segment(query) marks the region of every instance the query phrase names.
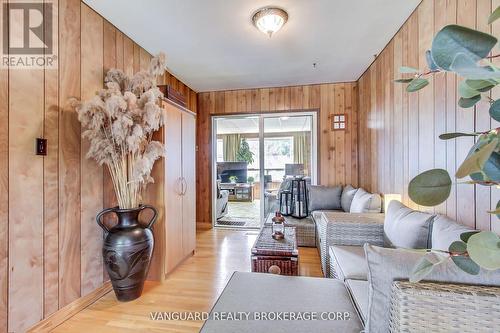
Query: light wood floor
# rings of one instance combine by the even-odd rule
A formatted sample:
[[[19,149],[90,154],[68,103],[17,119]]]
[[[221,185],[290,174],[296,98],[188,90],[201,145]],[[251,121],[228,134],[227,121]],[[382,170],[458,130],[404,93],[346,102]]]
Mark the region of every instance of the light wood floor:
[[[187,260],[169,276],[168,280],[163,283],[147,282],[143,296],[137,300],[126,303],[121,303],[117,301],[113,293],[109,293],[95,303],[56,328],[53,332],[67,333],[72,332],[88,332],[92,333],[105,332],[109,333],[146,332],[198,332],[203,321],[154,321],[150,319],[150,312],[166,312],[209,311],[234,271],[250,271],[250,250],[257,236],[257,231],[213,229],[197,232],[197,249],[195,255]],[[320,260],[316,248],[299,248],[299,258],[300,275],[309,276],[321,276]]]

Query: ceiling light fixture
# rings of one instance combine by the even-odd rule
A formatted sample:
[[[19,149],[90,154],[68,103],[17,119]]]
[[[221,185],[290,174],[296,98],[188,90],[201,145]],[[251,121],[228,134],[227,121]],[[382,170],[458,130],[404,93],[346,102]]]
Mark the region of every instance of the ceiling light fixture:
[[[261,31],[265,33],[271,37],[273,33],[275,33],[280,30],[287,21],[288,20],[288,16],[287,12],[282,9],[275,7],[267,7],[259,9],[253,16],[252,19],[254,25]]]

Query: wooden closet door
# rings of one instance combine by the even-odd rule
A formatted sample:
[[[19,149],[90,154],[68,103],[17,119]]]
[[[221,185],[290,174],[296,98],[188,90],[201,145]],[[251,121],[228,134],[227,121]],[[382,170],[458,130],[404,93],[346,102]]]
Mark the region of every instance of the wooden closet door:
[[[181,237],[183,230],[181,181],[182,173],[181,167],[182,151],[182,112],[169,104],[165,104],[167,115],[165,127],[165,143],[166,147],[165,168],[165,211],[166,255],[166,273],[170,273],[184,257],[183,244],[183,237]]]
[[[182,117],[182,168],[184,183],[184,192],[182,205],[183,209],[183,252],[185,256],[195,250],[196,242],[196,199],[195,146],[196,129],[195,118],[193,115],[183,112]]]

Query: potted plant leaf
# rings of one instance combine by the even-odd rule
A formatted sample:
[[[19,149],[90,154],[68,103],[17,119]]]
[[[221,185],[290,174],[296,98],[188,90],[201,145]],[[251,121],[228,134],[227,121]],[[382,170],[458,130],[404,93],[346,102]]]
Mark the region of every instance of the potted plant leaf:
[[[74,101],[79,120],[83,128],[82,137],[89,140],[90,144],[87,156],[108,169],[119,206],[105,209],[97,215],[96,220],[105,233],[105,237],[102,252],[104,263],[119,301],[128,301],[138,298],[141,294],[148,271],[154,244],[154,240],[151,228],[156,220],[157,212],[155,208],[142,203],[142,194],[148,184],[152,182],[151,171],[156,160],[163,156],[165,152],[164,145],[160,142],[152,140],[153,133],[163,126],[165,119],[164,110],[160,108],[159,101],[163,95],[156,85],[156,77],[163,74],[165,70],[165,55],[161,54],[152,59],[148,70],[141,71],[130,77],[120,70],[114,69],[109,70],[105,79],[105,87],[96,93],[92,99],[82,102]],[[115,213],[118,218],[118,223],[110,228],[103,223],[102,218],[107,213]],[[139,213],[147,209],[153,210],[153,218],[146,224],[139,223]]]
[[[400,72],[406,75],[395,82],[405,83],[407,92],[415,92],[426,87],[430,83],[425,77],[438,73],[447,72],[454,73],[462,78],[458,88],[459,96],[458,105],[463,108],[472,108],[483,99],[490,103],[489,114],[494,121],[500,121],[500,99],[494,100],[489,97],[489,92],[500,83],[500,67],[495,66],[490,60],[500,56],[500,54],[490,54],[498,42],[497,38],[489,34],[458,25],[447,25],[433,39],[431,49],[426,52],[426,56],[428,68],[423,71],[409,67],[401,67]],[[435,266],[450,258],[462,270],[470,274],[478,274],[481,268],[492,270],[500,269],[500,239],[497,234],[491,231],[477,231],[462,234],[459,240],[452,243],[447,251],[428,250],[428,255],[423,257],[414,269],[412,280],[417,281],[426,276]],[[464,161],[456,171],[455,177],[465,186],[475,184],[479,186],[500,186],[500,127],[481,132],[463,133],[445,133],[438,137],[443,140],[450,140],[462,137],[475,137],[475,142]],[[432,169],[424,172],[413,178],[409,184],[408,191],[410,197],[415,203],[425,206],[434,206],[443,203],[451,193],[452,179],[445,169]],[[500,6],[489,17],[489,24],[500,18]],[[494,209],[488,212],[500,218],[500,200]]]

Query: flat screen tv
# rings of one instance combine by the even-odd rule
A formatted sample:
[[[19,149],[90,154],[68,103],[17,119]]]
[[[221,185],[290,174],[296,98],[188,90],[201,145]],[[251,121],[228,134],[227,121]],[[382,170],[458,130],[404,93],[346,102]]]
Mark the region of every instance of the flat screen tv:
[[[234,176],[234,177],[238,178],[236,180],[237,183],[247,183],[247,169],[248,165],[247,162],[217,162],[217,178],[221,180],[221,183],[231,183],[230,177]]]

